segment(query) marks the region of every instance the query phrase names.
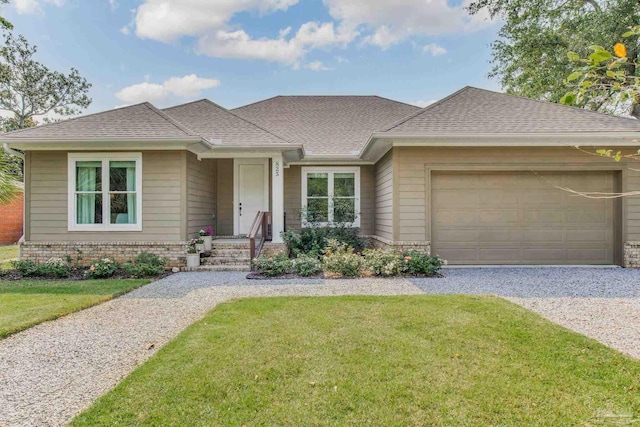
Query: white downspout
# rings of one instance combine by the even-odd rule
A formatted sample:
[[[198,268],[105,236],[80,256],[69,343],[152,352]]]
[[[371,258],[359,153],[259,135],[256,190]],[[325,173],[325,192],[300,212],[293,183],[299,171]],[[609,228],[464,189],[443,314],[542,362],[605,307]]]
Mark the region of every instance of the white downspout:
[[[16,150],[10,148],[8,144],[9,143],[3,143],[3,148],[6,153],[11,157],[18,157],[23,160],[25,159],[25,158],[24,154]]]

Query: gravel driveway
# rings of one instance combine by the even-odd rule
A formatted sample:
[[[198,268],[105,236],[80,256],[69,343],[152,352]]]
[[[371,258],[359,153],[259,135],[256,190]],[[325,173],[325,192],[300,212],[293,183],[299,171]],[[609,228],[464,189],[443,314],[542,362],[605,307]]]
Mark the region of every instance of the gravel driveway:
[[[640,358],[640,270],[561,268],[537,269],[515,269],[474,269],[446,270],[444,279],[363,279],[357,280],[251,281],[244,279],[245,273],[180,273],[151,284],[122,297],[52,322],[45,323],[0,341],[0,426],[56,426],[65,424],[152,355],[172,338],[220,302],[241,297],[302,295],[311,296],[340,295],[408,295],[426,293],[496,294],[533,310],[554,321]]]

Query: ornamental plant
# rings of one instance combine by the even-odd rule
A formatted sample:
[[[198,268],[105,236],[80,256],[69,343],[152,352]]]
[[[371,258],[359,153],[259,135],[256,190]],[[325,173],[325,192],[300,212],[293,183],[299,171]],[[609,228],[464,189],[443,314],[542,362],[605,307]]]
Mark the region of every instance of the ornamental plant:
[[[364,263],[365,267],[373,274],[376,276],[389,277],[402,275],[407,270],[407,264],[403,256],[397,251],[389,249],[385,250],[381,249],[371,249],[363,251]]]
[[[253,260],[252,265],[257,271],[259,273],[269,277],[281,276],[290,273],[292,269],[292,262],[286,254],[281,253],[273,257],[268,257],[262,256]]]
[[[135,259],[133,263],[125,263],[122,267],[125,272],[136,278],[143,278],[159,276],[165,272],[164,267],[169,260],[166,258],[161,258],[154,254],[146,252],[141,252]]]
[[[406,267],[405,271],[414,276],[434,276],[438,274],[444,265],[446,265],[446,260],[443,260],[437,256],[432,256],[417,252],[417,251],[404,252],[403,256]]]
[[[352,247],[338,241],[334,239],[330,239],[322,257],[322,265],[325,272],[332,273],[344,277],[361,277],[364,263],[362,257],[356,253]]]
[[[299,254],[297,258],[292,261],[293,270],[299,275],[303,277],[309,277],[318,274],[322,269],[322,263],[315,257],[303,254]]]
[[[119,264],[109,259],[102,259],[98,261],[91,264],[89,268],[84,274],[86,279],[103,279],[113,277],[118,270]]]

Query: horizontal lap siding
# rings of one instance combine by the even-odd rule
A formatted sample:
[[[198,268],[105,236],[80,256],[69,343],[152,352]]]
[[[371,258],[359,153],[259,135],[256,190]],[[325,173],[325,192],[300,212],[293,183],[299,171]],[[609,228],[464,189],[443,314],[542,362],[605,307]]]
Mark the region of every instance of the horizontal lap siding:
[[[233,235],[234,231],[233,222],[234,219],[233,193],[234,182],[233,184],[234,164],[233,159],[219,159],[217,170],[217,201],[216,224],[216,234],[222,236],[228,236]]]
[[[199,161],[195,155],[191,153],[187,153],[187,182],[188,230],[189,239],[197,236],[200,230],[205,229],[209,226],[213,225],[213,218],[216,208],[216,160],[203,160]]]
[[[440,167],[464,170],[467,167],[486,167],[513,166],[527,170],[531,165],[549,167],[561,172],[573,166],[579,167],[593,165],[605,166],[610,165],[612,170],[625,165],[612,160],[584,153],[572,148],[552,148],[548,147],[534,148],[474,148],[470,147],[450,148],[417,148],[399,147],[394,149],[394,156],[398,156],[398,170],[394,172],[394,178],[399,181],[399,199],[397,205],[399,220],[399,241],[430,240],[428,219],[429,207],[427,203],[428,185],[426,171],[427,167]],[[626,234],[623,238],[628,241],[640,241],[640,196],[632,196],[625,199]],[[626,170],[626,191],[640,191],[640,172]],[[629,164],[628,168],[633,168],[634,164]]]
[[[67,152],[29,152],[30,191],[29,198],[29,217],[30,241],[179,241],[181,236],[181,185],[180,180],[183,157],[181,152],[144,152],[142,164],[143,172],[143,232],[68,232],[68,211]]]
[[[393,154],[390,150],[375,166],[375,235],[388,240],[393,240]]]
[[[365,235],[369,235],[373,234],[375,226],[375,175],[373,166],[360,166],[360,182],[361,186],[360,191],[360,208],[361,234]],[[285,209],[288,229],[299,229],[301,225],[300,216],[301,206],[301,166],[293,165],[285,169],[284,178],[284,189]]]

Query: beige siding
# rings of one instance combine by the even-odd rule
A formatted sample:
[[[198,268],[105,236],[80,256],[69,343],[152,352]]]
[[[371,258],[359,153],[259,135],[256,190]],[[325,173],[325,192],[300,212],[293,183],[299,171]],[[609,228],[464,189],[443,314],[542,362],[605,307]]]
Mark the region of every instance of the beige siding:
[[[533,167],[558,171],[595,168],[599,170],[617,170],[624,169],[624,190],[640,190],[640,173],[626,169],[632,166],[580,152],[572,148],[426,148],[394,148],[394,156],[397,160],[398,167],[394,172],[394,179],[398,181],[398,199],[396,203],[398,218],[398,241],[430,241],[429,209],[428,202],[430,184],[428,180],[427,168],[458,170],[490,169],[500,168],[519,169],[525,171]],[[626,241],[640,241],[640,197],[635,196],[627,198],[621,202],[624,217],[626,222],[622,228],[627,234],[621,237]]]
[[[284,180],[284,189],[285,209],[288,229],[296,229],[300,228],[300,212],[302,203],[301,198],[301,166],[295,165],[285,169]],[[361,166],[360,176],[361,208],[360,216],[361,226],[361,234],[365,235],[369,235],[373,234],[375,226],[375,172],[373,166]]]
[[[375,166],[375,235],[385,239],[393,240],[393,154],[390,150]]]
[[[233,235],[234,230],[233,217],[233,184],[234,164],[233,159],[219,159],[217,171],[217,201],[216,224],[216,235],[227,236]]]
[[[198,161],[196,156],[191,153],[187,153],[187,195],[188,217],[188,237],[193,238],[197,236],[200,230],[204,229],[213,224],[213,218],[216,208],[216,160],[204,160]]]
[[[29,210],[29,241],[180,241],[182,236],[182,221],[181,208],[182,204],[181,179],[182,164],[184,159],[182,152],[144,152],[142,164],[143,174],[143,232],[69,232],[67,212],[68,200],[67,167],[67,152],[29,152],[28,157],[28,182],[31,189],[28,202]]]

